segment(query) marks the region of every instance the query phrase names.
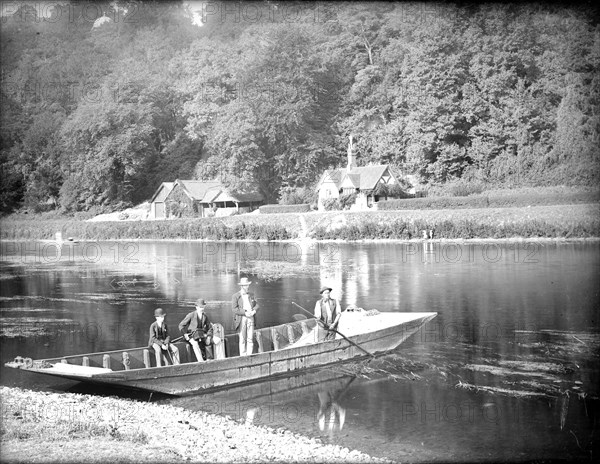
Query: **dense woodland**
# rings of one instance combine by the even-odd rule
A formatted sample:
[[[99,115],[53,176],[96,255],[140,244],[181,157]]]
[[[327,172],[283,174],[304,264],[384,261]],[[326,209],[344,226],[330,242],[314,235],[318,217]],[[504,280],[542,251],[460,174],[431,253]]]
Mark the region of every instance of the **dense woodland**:
[[[77,2],[45,8],[43,3],[16,2],[14,12],[5,7],[1,21],[2,95],[0,158],[2,177],[0,204],[2,211],[57,209],[66,213],[114,209],[148,200],[161,181],[220,178],[235,191],[257,186],[272,203],[293,190],[312,186],[325,168],[345,165],[349,133],[355,137],[358,164],[389,163],[399,174],[413,174],[429,186],[457,183],[503,187],[553,185],[596,185],[600,179],[598,156],[600,144],[600,33],[597,8],[590,5],[489,4],[269,2],[241,3],[208,2],[202,6],[173,2]]]

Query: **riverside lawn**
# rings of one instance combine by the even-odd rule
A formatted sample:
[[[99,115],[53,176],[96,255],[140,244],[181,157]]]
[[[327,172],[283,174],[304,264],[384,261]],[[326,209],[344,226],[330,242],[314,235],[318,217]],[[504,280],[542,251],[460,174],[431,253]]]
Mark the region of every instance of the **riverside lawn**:
[[[600,205],[596,203],[583,204],[518,207],[424,210],[376,211],[361,212],[341,211],[323,212],[239,215],[221,218],[204,218],[149,221],[88,222],[69,219],[45,219],[41,216],[26,219],[21,216],[11,216],[0,221],[0,239],[5,240],[54,240],[56,232],[61,232],[64,239],[72,237],[76,240],[134,240],[138,239],[159,240],[282,240],[307,239],[323,240],[340,239],[344,240],[387,239],[405,240],[420,239],[423,230],[434,230],[436,239],[444,239],[567,238],[600,237]]]
[[[390,462],[337,446],[324,444],[318,439],[305,437],[285,430],[239,423],[230,418],[199,412],[192,412],[182,408],[118,398],[79,394],[38,392],[17,388],[1,387],[0,394],[2,404],[1,445],[0,458],[1,462],[71,462],[94,463],[117,462],[378,462]]]

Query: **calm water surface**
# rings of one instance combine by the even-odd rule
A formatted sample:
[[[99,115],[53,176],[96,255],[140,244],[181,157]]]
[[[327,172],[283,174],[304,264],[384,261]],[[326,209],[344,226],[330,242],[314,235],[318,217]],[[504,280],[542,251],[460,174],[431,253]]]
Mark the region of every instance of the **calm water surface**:
[[[519,461],[537,459],[597,460],[599,420],[600,243],[552,242],[503,244],[454,242],[369,244],[132,242],[74,243],[4,243],[2,249],[0,342],[2,365],[18,355],[40,358],[146,345],[155,307],[165,308],[172,331],[198,297],[208,300],[211,319],[230,329],[230,300],[240,276],[249,276],[262,307],[259,326],[290,322],[299,311],[292,302],[312,310],[321,285],[329,285],[344,308],[351,304],[381,311],[437,311],[440,315],[394,352],[368,362],[356,362],[292,377],[210,394],[179,398],[154,396],[152,400],[196,410],[210,411],[274,428],[282,427],[374,455],[407,461]],[[104,393],[79,384],[1,367],[1,384],[46,390]]]

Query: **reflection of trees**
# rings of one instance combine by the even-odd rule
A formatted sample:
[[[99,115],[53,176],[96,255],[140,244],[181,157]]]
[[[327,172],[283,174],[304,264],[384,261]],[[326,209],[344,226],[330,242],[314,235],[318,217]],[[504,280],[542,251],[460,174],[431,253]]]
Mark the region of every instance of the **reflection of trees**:
[[[320,282],[320,286],[326,285],[333,288],[332,297],[341,301],[344,295],[343,284],[343,262],[339,245],[332,243],[325,243],[319,249]]]

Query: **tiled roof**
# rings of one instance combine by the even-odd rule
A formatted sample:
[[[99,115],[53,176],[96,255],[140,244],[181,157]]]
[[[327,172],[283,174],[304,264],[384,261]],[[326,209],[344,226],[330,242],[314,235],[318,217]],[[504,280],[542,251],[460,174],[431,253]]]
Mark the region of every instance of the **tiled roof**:
[[[262,195],[258,192],[238,192],[233,196],[240,202],[254,202],[263,201],[264,199]]]
[[[202,203],[209,203],[214,201],[221,193],[223,189],[223,185],[220,185],[209,188],[201,199]]]
[[[351,173],[346,174],[346,176],[351,182],[354,186],[356,188],[360,188],[360,184],[361,174],[357,173],[354,173],[352,169]]]
[[[339,189],[344,176],[346,172],[346,168],[340,169],[334,169],[326,170],[323,175],[319,184],[318,189],[322,182],[329,178],[335,185],[337,189]]]
[[[206,193],[209,189],[221,186],[221,183],[217,181],[211,181],[189,180],[176,180],[184,189],[193,200],[202,200]]]
[[[208,192],[205,196],[202,201],[203,203],[212,202],[247,202],[251,202],[262,201],[263,199],[262,195],[257,192],[237,192],[233,195],[228,189],[222,189],[218,191],[214,190],[218,194],[212,195],[213,191]]]
[[[354,167],[349,171],[345,168],[326,170],[317,188],[319,189],[324,180],[328,178],[332,180],[338,189],[340,188],[342,182],[347,175],[353,184],[354,185],[361,190],[367,190],[374,189],[377,184],[388,167],[387,165],[375,165],[371,166]]]
[[[156,191],[152,197],[150,201],[151,203],[154,202],[163,202],[168,195],[171,191],[172,190],[175,183],[173,182],[163,182]]]
[[[217,201],[250,202],[262,201],[265,198],[258,192],[252,192],[246,191],[233,194],[219,181],[178,180],[179,183],[193,200],[203,203],[209,203]]]
[[[375,188],[375,187],[388,167],[385,165],[376,165],[374,166],[366,166],[362,167],[354,168],[350,171],[350,175],[360,174],[360,190],[367,190]]]

